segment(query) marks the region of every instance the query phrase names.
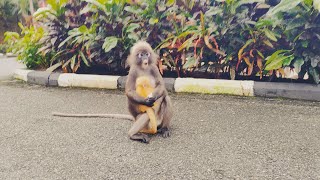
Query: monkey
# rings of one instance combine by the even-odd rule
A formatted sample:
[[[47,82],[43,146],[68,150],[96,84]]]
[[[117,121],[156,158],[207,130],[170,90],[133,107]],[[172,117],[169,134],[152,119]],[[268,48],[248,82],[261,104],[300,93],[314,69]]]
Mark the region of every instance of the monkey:
[[[137,78],[136,83],[136,90],[137,94],[145,98],[150,97],[152,97],[152,93],[154,90],[154,89],[151,85],[150,80],[149,78],[145,76],[140,76],[142,77]],[[139,105],[139,109],[141,113],[146,112],[148,115],[150,120],[149,127],[147,128],[145,128],[138,132],[153,134],[156,134],[157,132],[157,123],[155,113],[152,107],[149,107],[145,105]],[[155,103],[153,107],[157,106],[156,105]]]
[[[133,121],[133,124],[129,130],[128,135],[130,139],[145,143],[149,143],[151,139],[148,134],[153,134],[158,133],[162,135],[162,137],[166,138],[170,136],[169,125],[173,116],[173,110],[171,100],[165,87],[163,79],[156,64],[158,56],[153,50],[149,43],[142,41],[137,41],[130,50],[130,53],[127,59],[127,62],[130,68],[125,87],[125,93],[127,97],[128,109],[131,115],[115,114],[70,114],[53,112],[53,116],[70,117],[100,117],[124,119]]]
[[[128,133],[130,139],[140,141],[144,143],[149,143],[150,137],[145,133],[141,133],[140,131],[148,127],[148,125],[150,118],[146,112],[141,112],[139,108],[140,105],[144,105],[149,107],[153,107],[156,118],[157,124],[157,132],[161,134],[165,138],[170,136],[169,125],[171,121],[173,114],[171,100],[165,87],[163,79],[156,64],[158,59],[158,55],[154,52],[150,44],[145,41],[139,41],[134,44],[127,59],[127,62],[130,68],[127,79],[125,88],[125,92],[127,97],[128,104],[128,108],[130,113],[135,119],[133,124]],[[146,97],[146,98],[139,95],[136,90],[136,82],[138,78],[143,76],[148,77],[151,85],[154,89],[151,96]]]

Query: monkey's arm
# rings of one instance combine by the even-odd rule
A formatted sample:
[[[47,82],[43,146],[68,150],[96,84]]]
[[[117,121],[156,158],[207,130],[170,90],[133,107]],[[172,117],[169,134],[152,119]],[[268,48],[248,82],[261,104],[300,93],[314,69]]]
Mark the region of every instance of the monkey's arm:
[[[128,98],[129,99],[134,102],[138,104],[143,104],[144,106],[145,102],[145,98],[142,97],[138,95],[135,91],[136,90],[126,90],[126,94]]]
[[[136,79],[134,74],[132,72],[132,75],[128,77],[126,84],[126,95],[130,101],[134,102],[135,103],[145,105],[151,107],[153,105],[154,101],[153,102],[147,101],[149,100],[137,94],[135,87]]]
[[[160,73],[159,72],[158,68],[156,67],[157,68],[153,68],[152,73],[154,75],[156,82],[156,86],[152,94],[155,99],[156,100],[162,97],[167,93],[166,91],[164,82],[162,77]]]

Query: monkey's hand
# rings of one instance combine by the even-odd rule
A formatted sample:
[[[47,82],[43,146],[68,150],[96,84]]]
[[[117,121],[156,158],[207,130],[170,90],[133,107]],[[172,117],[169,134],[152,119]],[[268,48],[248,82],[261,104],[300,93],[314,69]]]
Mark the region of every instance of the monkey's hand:
[[[156,98],[154,97],[147,97],[145,100],[144,105],[149,106],[147,107],[152,107],[153,106],[155,101],[156,101]]]

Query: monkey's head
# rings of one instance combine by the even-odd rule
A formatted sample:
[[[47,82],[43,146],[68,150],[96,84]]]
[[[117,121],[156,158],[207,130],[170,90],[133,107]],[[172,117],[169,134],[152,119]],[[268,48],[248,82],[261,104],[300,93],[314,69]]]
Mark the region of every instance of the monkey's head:
[[[131,48],[130,53],[130,54],[127,61],[130,67],[135,66],[139,66],[145,69],[149,66],[155,64],[156,64],[158,56],[155,54],[150,44],[144,41],[139,41]]]

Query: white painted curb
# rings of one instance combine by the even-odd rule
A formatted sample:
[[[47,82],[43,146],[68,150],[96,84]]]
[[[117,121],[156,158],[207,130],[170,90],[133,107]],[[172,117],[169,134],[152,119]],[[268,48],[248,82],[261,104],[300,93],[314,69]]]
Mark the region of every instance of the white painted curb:
[[[64,73],[66,74],[61,74],[58,79],[58,85],[62,87],[79,87],[96,88],[115,89],[117,89],[117,81],[120,76],[114,76],[94,75],[90,75],[74,74]]]
[[[184,78],[177,78],[174,85],[175,89],[175,92],[197,93],[212,94],[226,94],[244,96],[254,96],[254,92],[253,88],[254,84],[254,81],[244,81],[228,80],[206,79]]]
[[[13,78],[14,77],[15,79],[19,79],[27,82],[27,77],[28,73],[33,72],[33,70],[18,69],[17,68],[14,72]]]

